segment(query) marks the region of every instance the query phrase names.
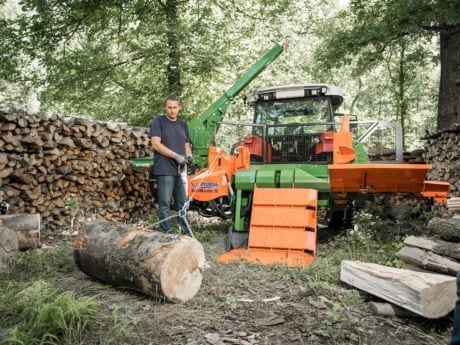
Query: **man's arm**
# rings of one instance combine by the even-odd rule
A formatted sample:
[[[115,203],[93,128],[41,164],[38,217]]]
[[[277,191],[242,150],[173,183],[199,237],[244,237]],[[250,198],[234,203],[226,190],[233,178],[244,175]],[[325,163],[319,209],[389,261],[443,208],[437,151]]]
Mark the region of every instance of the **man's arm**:
[[[166,157],[174,159],[179,164],[185,164],[186,162],[185,157],[171,150],[161,143],[161,138],[159,137],[155,136],[151,137],[151,144],[154,151]]]
[[[161,138],[159,137],[154,136],[152,137],[151,138],[151,145],[155,152],[156,152],[166,157],[170,158],[174,158],[176,154],[176,153],[161,143]]]

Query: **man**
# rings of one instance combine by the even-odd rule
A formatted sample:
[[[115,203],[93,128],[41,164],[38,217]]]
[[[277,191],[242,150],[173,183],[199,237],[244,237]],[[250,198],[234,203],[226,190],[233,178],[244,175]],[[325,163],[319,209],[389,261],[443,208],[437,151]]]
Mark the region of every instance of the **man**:
[[[457,281],[456,279],[457,287],[457,299],[454,311],[454,317],[453,330],[450,343],[449,345],[460,345],[460,272],[458,272],[457,275]]]
[[[160,223],[161,230],[168,233],[174,233],[170,219],[170,202],[173,196],[175,203],[175,207],[179,214],[179,224],[184,235],[192,236],[189,228],[184,206],[187,202],[187,198],[184,184],[182,178],[181,173],[186,167],[187,162],[192,160],[192,155],[188,128],[185,122],[179,119],[179,113],[181,109],[181,101],[179,96],[172,94],[165,99],[165,115],[158,116],[151,122],[150,129],[151,144],[154,151],[154,175],[156,176],[158,188],[157,194],[158,208],[157,212]]]

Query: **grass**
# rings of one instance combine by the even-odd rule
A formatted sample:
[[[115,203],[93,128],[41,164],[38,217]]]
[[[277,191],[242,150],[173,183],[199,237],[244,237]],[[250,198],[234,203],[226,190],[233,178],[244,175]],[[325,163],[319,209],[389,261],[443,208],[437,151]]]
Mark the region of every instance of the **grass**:
[[[10,283],[3,287],[1,305],[3,314],[8,316],[4,339],[0,344],[80,344],[84,333],[95,323],[99,307],[97,303],[88,297],[77,297],[72,291],[60,292],[50,284],[41,280],[30,283]]]

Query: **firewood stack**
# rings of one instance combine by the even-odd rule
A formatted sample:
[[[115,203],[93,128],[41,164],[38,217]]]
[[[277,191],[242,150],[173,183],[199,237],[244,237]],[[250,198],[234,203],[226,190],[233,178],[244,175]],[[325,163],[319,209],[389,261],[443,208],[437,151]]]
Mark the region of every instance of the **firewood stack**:
[[[428,143],[424,157],[427,163],[433,164],[433,168],[428,176],[430,180],[436,180],[450,182],[450,188],[449,197],[460,197],[460,128],[459,128],[446,131],[427,137]],[[440,216],[448,218],[453,217],[453,212],[448,210],[444,205],[438,209]]]
[[[68,201],[78,199],[78,203],[72,205],[82,213],[111,220],[123,221],[138,216],[153,206],[147,192],[147,171],[135,171],[131,169],[131,160],[138,157],[143,157],[150,154],[148,133],[144,130],[131,128],[124,124],[98,122],[74,117],[64,118],[58,115],[46,113],[28,114],[22,111],[0,109],[0,203],[5,200],[10,206],[9,213],[40,213],[43,227],[51,230],[63,226],[76,211],[68,207]]]

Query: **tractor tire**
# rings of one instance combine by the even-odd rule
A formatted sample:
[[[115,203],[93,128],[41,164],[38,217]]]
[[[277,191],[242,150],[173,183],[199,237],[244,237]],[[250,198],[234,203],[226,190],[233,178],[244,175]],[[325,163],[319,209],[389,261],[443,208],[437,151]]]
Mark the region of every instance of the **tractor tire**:
[[[243,248],[247,247],[248,243],[249,232],[247,232],[233,231],[233,225],[230,225],[228,229],[228,230],[225,243],[225,250],[228,251],[232,249]]]

